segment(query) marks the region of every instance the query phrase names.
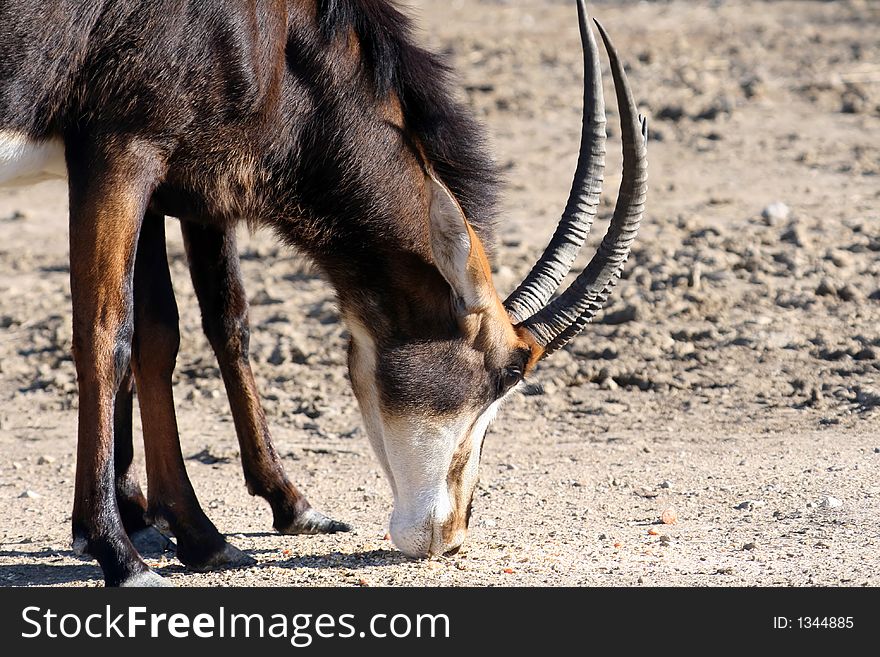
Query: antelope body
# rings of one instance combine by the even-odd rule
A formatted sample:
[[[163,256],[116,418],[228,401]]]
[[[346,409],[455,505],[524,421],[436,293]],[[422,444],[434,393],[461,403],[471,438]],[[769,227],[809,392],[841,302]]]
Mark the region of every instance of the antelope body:
[[[218,359],[230,401],[248,489],[271,503],[275,528],[282,533],[336,532],[349,528],[315,511],[284,473],[272,443],[248,359],[247,303],[239,269],[234,230],[239,220],[270,227],[284,241],[309,255],[333,285],[349,332],[349,372],[371,443],[395,494],[389,532],[400,550],[414,557],[455,552],[465,539],[484,436],[502,400],[546,357],[576,335],[601,307],[619,275],[640,220],[645,194],[645,133],[616,54],[602,31],[611,60],[623,128],[624,176],[611,228],[590,265],[562,295],[550,301],[580,250],[597,210],[604,162],[605,121],[598,53],[582,0],[577,3],[585,56],[584,128],[579,163],[568,205],[549,247],[521,286],[504,302],[495,291],[490,268],[497,176],[475,120],[452,96],[443,61],[413,44],[408,21],[386,0],[158,0],[146,4],[126,0],[0,1],[0,184],[22,184],[61,174],[69,183],[73,343],[80,398],[73,529],[74,547],[98,559],[108,585],[164,585],[138,554],[129,538],[153,523],[170,528],[178,541],[178,558],[195,571],[254,562],[226,541],[201,509],[186,474],[178,441],[171,382],[179,341],[177,311],[165,254],[164,216],[179,218],[207,336]],[[135,382],[143,421],[148,497],[130,471],[132,395]]]

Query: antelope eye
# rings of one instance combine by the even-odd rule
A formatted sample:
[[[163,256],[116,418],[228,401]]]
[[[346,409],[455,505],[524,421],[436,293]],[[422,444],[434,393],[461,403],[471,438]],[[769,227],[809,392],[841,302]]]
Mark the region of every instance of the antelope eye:
[[[501,370],[499,380],[499,396],[505,393],[519,383],[523,378],[523,373],[521,367],[515,366],[517,367],[508,367]]]

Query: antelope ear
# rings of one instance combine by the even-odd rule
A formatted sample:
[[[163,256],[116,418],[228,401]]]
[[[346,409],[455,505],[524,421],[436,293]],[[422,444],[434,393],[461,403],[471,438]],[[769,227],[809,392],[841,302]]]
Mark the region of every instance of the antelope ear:
[[[425,176],[429,195],[430,237],[433,256],[436,265],[460,301],[466,314],[479,313],[490,308],[494,299],[494,290],[491,280],[491,269],[481,242],[469,224],[460,205],[446,186],[430,173]]]

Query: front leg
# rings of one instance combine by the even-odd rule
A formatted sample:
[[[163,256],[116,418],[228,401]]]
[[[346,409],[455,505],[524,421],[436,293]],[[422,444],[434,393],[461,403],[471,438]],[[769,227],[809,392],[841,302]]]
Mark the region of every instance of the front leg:
[[[249,361],[248,304],[241,277],[234,229],[223,229],[182,221],[182,228],[192,279],[202,312],[204,330],[216,354],[230,403],[239,444],[246,483],[250,492],[266,499],[272,507],[275,529],[284,534],[332,533],[351,530],[348,525],[328,518],[314,509],[287,477],[271,439],[268,426]]]
[[[136,251],[141,222],[148,199],[162,170],[162,161],[157,152],[143,144],[127,144],[119,140],[88,139],[78,135],[67,141],[70,211],[71,292],[73,309],[73,352],[79,387],[79,414],[75,494],[72,522],[74,550],[97,558],[109,586],[160,586],[165,582],[147,567],[129,540],[122,523],[115,493],[114,440],[114,409],[117,393],[129,370],[133,325],[133,276]]]
[[[186,471],[180,445],[173,395],[172,379],[180,341],[178,312],[166,256],[164,216],[149,212],[144,217],[137,253],[134,280],[134,332],[132,354],[132,367],[137,385],[139,405],[142,419],[148,488],[148,519],[160,526],[168,526],[177,538],[177,558],[193,570],[205,571],[223,567],[238,567],[254,565],[255,561],[228,543],[202,510]]]

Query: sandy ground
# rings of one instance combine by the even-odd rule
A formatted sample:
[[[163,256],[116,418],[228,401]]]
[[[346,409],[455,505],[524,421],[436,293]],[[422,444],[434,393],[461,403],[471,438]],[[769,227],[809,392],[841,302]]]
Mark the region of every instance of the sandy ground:
[[[594,327],[539,369],[530,388],[505,406],[488,439],[470,535],[463,553],[450,559],[411,562],[384,540],[391,495],[366,440],[344,370],[345,335],[328,288],[298,255],[276,246],[269,234],[242,235],[243,265],[252,302],[253,358],[279,450],[290,473],[318,508],[357,527],[351,535],[287,537],[272,534],[269,506],[245,493],[226,396],[200,324],[176,226],[169,220],[173,277],[181,307],[183,340],[175,386],[184,453],[203,506],[222,531],[260,562],[255,568],[200,575],[189,573],[171,556],[151,559],[161,573],[184,585],[880,585],[880,48],[880,3],[868,2],[596,2],[592,6],[625,54],[637,99],[651,121],[649,205],[642,232],[613,303]],[[69,551],[77,404],[70,341],[65,187],[50,184],[0,193],[0,584],[99,585],[100,570]],[[426,44],[451,53],[470,101],[486,123],[508,180],[496,283],[504,294],[524,275],[549,236],[568,190],[579,129],[580,57],[573,3],[564,0],[422,2],[415,3]],[[608,217],[619,177],[616,114],[609,112],[612,139],[603,216]],[[667,508],[678,513],[675,525],[658,523]],[[601,221],[589,243],[596,244],[606,224]]]

